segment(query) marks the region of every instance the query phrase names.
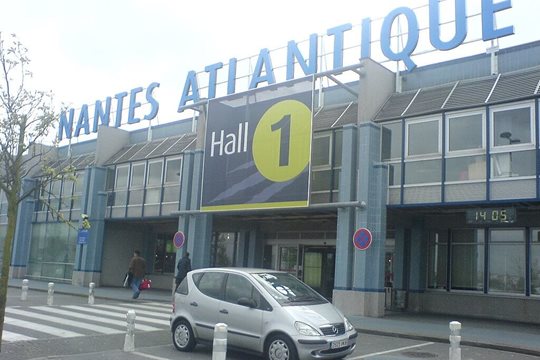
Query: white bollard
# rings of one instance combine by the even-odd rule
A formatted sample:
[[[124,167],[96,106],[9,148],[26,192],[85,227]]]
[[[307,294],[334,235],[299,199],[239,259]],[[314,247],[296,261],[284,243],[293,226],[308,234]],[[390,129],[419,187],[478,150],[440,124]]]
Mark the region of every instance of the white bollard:
[[[22,282],[21,299],[21,301],[26,301],[27,299],[29,285],[29,280],[25,279]]]
[[[127,321],[127,332],[125,338],[124,347],[123,351],[126,352],[131,352],[135,351],[134,333],[135,331],[135,322],[136,314],[134,310],[129,310],[126,315]]]
[[[227,325],[223,323],[217,323],[214,328],[213,350],[212,355],[212,360],[226,360],[227,342]]]
[[[90,282],[89,285],[89,293],[88,304],[93,305],[94,303],[95,284],[94,282]]]
[[[449,355],[449,360],[461,360],[461,351],[460,344],[461,338],[460,333],[461,327],[461,323],[456,321],[452,321],[449,325],[451,333],[449,337],[450,342]]]
[[[48,284],[48,288],[47,305],[51,306],[52,304],[53,306],[54,287],[54,283],[53,282],[49,282]]]

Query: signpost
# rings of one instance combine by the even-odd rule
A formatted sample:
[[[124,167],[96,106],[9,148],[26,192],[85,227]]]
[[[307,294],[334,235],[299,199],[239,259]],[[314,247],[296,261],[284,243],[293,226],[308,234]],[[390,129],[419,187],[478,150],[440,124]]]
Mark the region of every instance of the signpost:
[[[367,250],[370,246],[372,242],[372,235],[369,229],[365,228],[360,228],[354,233],[353,238],[353,243],[357,250]]]
[[[178,249],[182,247],[184,245],[185,241],[185,234],[181,231],[177,231],[179,232],[176,232],[173,238],[173,242],[176,248]]]

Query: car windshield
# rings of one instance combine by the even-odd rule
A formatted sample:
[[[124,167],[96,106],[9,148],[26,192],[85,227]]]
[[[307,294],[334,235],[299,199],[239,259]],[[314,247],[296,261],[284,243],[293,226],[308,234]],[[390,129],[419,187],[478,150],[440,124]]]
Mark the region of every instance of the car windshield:
[[[328,301],[304,283],[299,280],[291,274],[283,273],[267,272],[269,273],[257,273],[253,274],[256,280],[261,283],[268,293],[282,305],[299,305],[309,303],[325,303]]]

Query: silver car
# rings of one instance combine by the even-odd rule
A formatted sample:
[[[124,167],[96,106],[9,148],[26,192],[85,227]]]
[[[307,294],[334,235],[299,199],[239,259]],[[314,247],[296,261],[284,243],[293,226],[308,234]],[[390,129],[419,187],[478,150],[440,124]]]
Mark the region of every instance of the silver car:
[[[191,271],[178,287],[174,296],[173,312],[171,318],[171,329],[174,346],[181,351],[191,351],[197,343],[212,345],[214,328],[217,323],[225,323],[227,327],[227,348],[262,354],[269,360],[324,359],[337,359],[345,357],[354,351],[356,345],[357,333],[351,324],[336,307],[304,283],[288,273],[265,269],[231,268],[205,268]]]

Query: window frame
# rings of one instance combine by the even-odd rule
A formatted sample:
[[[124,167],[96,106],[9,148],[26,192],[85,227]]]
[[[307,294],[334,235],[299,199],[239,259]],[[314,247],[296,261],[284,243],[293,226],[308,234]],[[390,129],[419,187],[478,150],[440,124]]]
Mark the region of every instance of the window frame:
[[[531,101],[524,102],[520,102],[509,104],[499,105],[490,107],[489,111],[490,113],[490,154],[513,152],[535,149],[537,147],[535,134],[536,124],[535,104]],[[530,142],[521,142],[518,144],[511,144],[495,146],[495,126],[494,121],[496,112],[506,111],[520,109],[524,108],[528,108],[530,111],[529,127],[530,133]]]
[[[486,138],[486,112],[480,108],[475,110],[470,110],[447,113],[445,116],[445,158],[462,157],[486,154]],[[476,115],[481,115],[481,127],[482,131],[481,138],[482,144],[481,148],[474,149],[456,150],[450,150],[450,122],[454,119],[460,118],[468,116],[473,116]]]
[[[425,117],[415,118],[409,118],[405,120],[405,153],[403,154],[405,162],[409,161],[418,160],[422,160],[441,159],[442,157],[442,114]],[[437,152],[427,154],[413,155],[409,155],[410,126],[434,121],[437,121],[438,129]]]

